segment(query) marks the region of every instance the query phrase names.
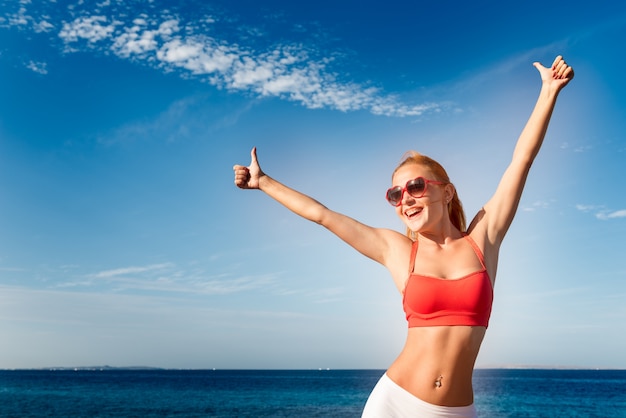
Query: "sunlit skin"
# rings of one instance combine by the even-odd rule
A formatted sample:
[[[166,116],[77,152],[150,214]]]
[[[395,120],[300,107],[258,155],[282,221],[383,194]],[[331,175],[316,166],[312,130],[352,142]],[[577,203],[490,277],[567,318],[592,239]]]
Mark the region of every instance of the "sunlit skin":
[[[390,378],[404,388],[426,402],[451,406],[464,406],[473,403],[472,374],[476,358],[485,333],[485,327],[454,326],[450,327],[417,327],[409,328],[406,342],[401,353],[386,372]],[[458,279],[483,268],[471,247],[449,220],[447,206],[456,190],[452,184],[440,185],[428,184],[424,196],[415,198],[405,191],[401,203],[395,210],[400,219],[413,231],[417,232],[420,247],[416,256],[415,273],[445,279]],[[420,176],[430,180],[438,180],[427,168],[416,164],[400,167],[393,177],[393,186],[404,186],[408,181]],[[403,292],[408,276],[409,254],[406,254],[405,270],[396,278],[396,286]]]
[[[485,326],[426,326],[409,328],[404,348],[386,372],[389,378],[415,396],[429,403],[444,406],[466,406],[473,403],[472,375],[475,362],[486,331]],[[515,215],[529,170],[542,144],[558,94],[575,74],[559,55],[550,68],[534,62],[541,77],[542,85],[536,104],[516,143],[512,158],[493,195],[473,218],[466,232],[473,240],[484,256],[485,267],[494,286],[500,245]],[[234,165],[235,184],[242,189],[259,189],[295,213],[325,227],[358,251],[387,268],[399,292],[403,294],[409,274],[412,239],[397,231],[371,227],[330,209],[308,196],[286,186],[270,177],[261,170],[255,149],[252,149],[250,166]],[[483,269],[480,261],[471,246],[451,221],[447,204],[457,191],[451,183],[437,185],[430,183],[422,197],[416,198],[405,192],[399,206],[395,207],[396,214],[412,232],[413,239],[419,240],[419,249],[415,257],[415,273],[445,280],[455,280]],[[392,186],[404,187],[408,181],[420,176],[430,180],[438,180],[427,166],[410,162],[398,168],[392,178]]]

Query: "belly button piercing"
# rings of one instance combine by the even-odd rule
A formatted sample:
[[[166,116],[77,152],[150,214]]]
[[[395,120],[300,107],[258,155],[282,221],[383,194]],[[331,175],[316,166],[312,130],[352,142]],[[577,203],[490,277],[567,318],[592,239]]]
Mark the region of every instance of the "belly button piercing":
[[[440,375],[436,380],[435,382],[435,386],[436,388],[440,388],[442,386],[442,382],[441,381],[443,378],[444,377]]]

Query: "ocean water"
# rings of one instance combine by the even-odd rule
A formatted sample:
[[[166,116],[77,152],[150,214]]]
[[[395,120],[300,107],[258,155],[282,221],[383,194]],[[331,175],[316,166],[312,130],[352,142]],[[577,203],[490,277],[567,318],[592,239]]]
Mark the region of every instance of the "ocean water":
[[[101,370],[36,370],[0,371],[0,417],[198,417],[358,417],[370,392],[384,370],[132,370],[105,369]],[[482,369],[476,371],[474,378],[476,405],[480,417],[626,417],[626,371],[596,370],[538,370]]]

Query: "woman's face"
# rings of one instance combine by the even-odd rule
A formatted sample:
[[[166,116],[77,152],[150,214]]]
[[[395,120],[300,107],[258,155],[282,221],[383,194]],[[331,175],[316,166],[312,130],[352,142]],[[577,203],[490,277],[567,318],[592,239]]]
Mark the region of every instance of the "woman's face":
[[[431,229],[435,226],[440,224],[447,215],[447,200],[444,185],[435,184],[427,182],[423,196],[417,198],[409,194],[405,189],[406,183],[418,177],[422,177],[426,180],[435,181],[436,179],[430,170],[425,166],[417,164],[408,164],[399,168],[393,176],[392,181],[392,187],[398,186],[403,188],[402,198],[399,205],[395,209],[397,214],[410,230],[417,232],[427,229]]]

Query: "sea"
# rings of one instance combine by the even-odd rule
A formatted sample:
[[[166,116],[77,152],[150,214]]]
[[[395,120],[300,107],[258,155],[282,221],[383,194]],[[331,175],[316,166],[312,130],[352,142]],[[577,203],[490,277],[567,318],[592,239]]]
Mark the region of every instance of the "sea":
[[[0,370],[0,417],[24,418],[29,417],[142,417],[359,417],[370,391],[384,372],[379,370],[180,370],[92,368],[90,369]],[[626,370],[477,369],[474,374],[475,402],[480,417],[626,417]]]

